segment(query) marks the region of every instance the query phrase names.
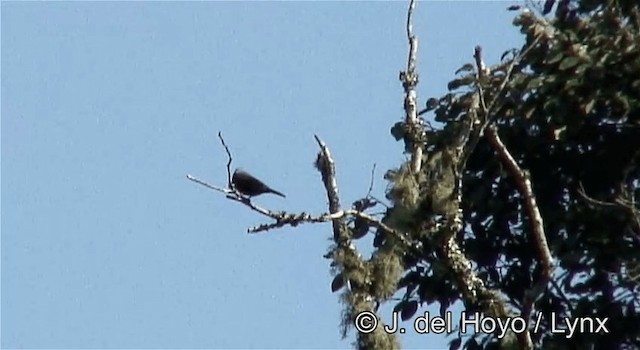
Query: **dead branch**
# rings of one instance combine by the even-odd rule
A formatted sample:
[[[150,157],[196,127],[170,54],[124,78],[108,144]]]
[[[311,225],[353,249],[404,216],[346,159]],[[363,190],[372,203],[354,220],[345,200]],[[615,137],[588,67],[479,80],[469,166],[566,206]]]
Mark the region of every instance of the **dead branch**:
[[[231,173],[231,169],[232,157],[228,147],[225,142],[220,131],[219,130],[218,136],[226,152],[228,157],[228,161],[226,166],[228,178],[228,186],[229,188],[233,188]]]
[[[479,134],[483,133],[497,152],[501,160],[515,180],[519,191],[523,198],[526,212],[531,220],[533,237],[543,269],[542,275],[536,283],[525,295],[525,300],[523,300],[522,317],[528,321],[532,313],[533,305],[546,288],[550,280],[553,267],[553,259],[546,238],[543,219],[536,201],[529,174],[519,166],[499,137],[495,126],[490,126],[492,110],[499,99],[503,94],[510,79],[514,68],[527,53],[534,47],[541,36],[538,36],[530,46],[513,59],[502,82],[500,87],[489,104],[486,104],[482,80],[486,68],[483,62],[481,48],[477,47],[474,55],[478,77],[478,93],[481,97],[480,106],[483,113],[484,121]],[[517,335],[520,346],[526,349],[532,349],[533,345],[530,332],[525,332]]]
[[[224,148],[228,158],[226,166],[228,180],[228,184],[226,188],[213,185],[190,174],[187,174],[187,179],[210,189],[226,194],[226,198],[238,202],[263,215],[272,218],[277,222],[287,215],[286,213],[273,211],[256,205],[247,197],[238,192],[233,185],[231,175],[231,171],[232,155],[220,131],[217,135],[221,142],[221,143]]]
[[[640,209],[634,198],[632,190],[627,189],[625,185],[628,181],[629,175],[633,169],[638,168],[637,159],[640,158],[640,149],[631,156],[631,158],[623,170],[623,176],[620,185],[619,193],[612,202],[601,201],[589,196],[586,192],[581,181],[579,184],[578,192],[584,200],[593,205],[608,207],[616,207],[627,213],[633,220],[635,225],[635,230],[640,236]]]
[[[317,169],[320,171],[329,203],[329,211],[331,214],[339,212],[341,209],[338,192],[338,188],[335,171],[335,164],[332,158],[329,150],[325,143],[316,135],[313,135],[320,148],[315,164]],[[346,242],[348,238],[345,233],[344,223],[337,219],[333,221],[334,239],[336,243]]]
[[[370,182],[366,197],[368,197],[367,198],[371,196],[371,193],[373,189],[374,184],[374,180],[376,165],[374,162],[371,172]]]
[[[190,180],[208,188],[214,190],[227,194],[232,194],[233,192],[234,191],[229,188],[224,188],[213,185],[210,184],[202,180],[201,180],[190,174],[187,174],[186,177]]]
[[[424,131],[422,125],[418,116],[416,87],[418,83],[418,76],[416,68],[418,41],[413,32],[412,21],[413,12],[415,8],[415,0],[410,0],[409,8],[407,12],[406,33],[409,44],[409,50],[406,71],[400,72],[400,77],[405,93],[404,103],[405,115],[405,121],[407,128],[408,141],[412,144],[411,163],[411,168],[414,173],[420,172],[424,143]]]
[[[545,290],[551,278],[551,274],[553,269],[553,259],[546,238],[544,227],[543,219],[536,201],[531,182],[530,176],[527,171],[520,168],[517,163],[501,140],[494,126],[490,126],[485,130],[485,134],[491,144],[497,152],[502,162],[506,167],[510,175],[514,177],[515,182],[518,189],[523,198],[526,213],[530,219],[533,237],[542,267],[542,274],[539,279],[531,289],[525,294],[522,315],[525,320],[529,320],[535,302]],[[528,338],[526,344],[528,349],[532,348],[532,345],[529,332],[525,333]]]
[[[236,201],[245,205],[255,211],[261,214],[277,220],[283,216],[283,212],[277,212],[266,209],[256,205],[247,197],[240,195],[235,189],[229,188],[224,188],[210,184],[192,175],[188,174],[187,179],[210,189],[218,191],[226,194],[226,198]]]

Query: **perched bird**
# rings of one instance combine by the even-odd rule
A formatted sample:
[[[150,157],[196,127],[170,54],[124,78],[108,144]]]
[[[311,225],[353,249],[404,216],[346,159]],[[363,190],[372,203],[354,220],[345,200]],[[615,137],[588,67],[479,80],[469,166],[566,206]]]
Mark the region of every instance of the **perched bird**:
[[[266,193],[272,193],[280,196],[285,198],[285,195],[269,187],[261,181],[250,174],[240,169],[236,169],[233,174],[232,179],[232,183],[236,190],[242,194],[251,197],[259,195]]]

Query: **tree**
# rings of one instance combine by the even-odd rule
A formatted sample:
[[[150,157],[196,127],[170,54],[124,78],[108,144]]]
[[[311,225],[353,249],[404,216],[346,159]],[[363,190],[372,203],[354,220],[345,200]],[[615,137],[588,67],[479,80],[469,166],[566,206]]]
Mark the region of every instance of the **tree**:
[[[525,36],[522,48],[505,52],[501,63],[486,67],[480,47],[476,47],[473,62],[462,66],[443,97],[428,99],[425,110],[419,111],[416,89],[419,82],[415,67],[417,40],[410,27],[414,1],[410,2],[407,21],[409,52],[407,69],[399,75],[405,92],[406,119],[392,126],[391,135],[403,142],[412,159],[386,172],[388,204],[382,218],[370,213],[384,203],[368,195],[344,209],[338,196],[335,168],[328,146],[316,136],[320,149],[315,164],[321,175],[329,201],[329,212],[319,215],[283,213],[260,208],[233,188],[228,161],[229,188],[215,188],[275,221],[249,230],[256,232],[307,222],[332,222],[334,243],[326,254],[335,276],[330,289],[341,292],[344,305],[342,328],[344,336],[363,312],[377,315],[379,304],[393,302],[402,319],[411,319],[422,305],[438,302],[442,314],[455,302],[462,302],[467,314],[475,312],[499,322],[522,320],[524,329],[499,338],[497,333],[453,338],[450,348],[485,349],[583,349],[640,348],[640,148],[640,6],[634,1],[613,0],[545,1],[543,9],[512,7],[518,13],[513,22]],[[381,322],[371,333],[357,332],[357,349],[399,349],[397,337],[384,331]],[[373,233],[373,255],[365,259],[351,242]],[[584,329],[569,336],[552,330],[565,318],[577,320]],[[432,116],[440,126],[434,128],[427,120]]]
[[[484,68],[480,48],[476,48],[475,63],[460,68],[464,75],[448,84],[451,93],[427,103],[427,107],[444,126],[441,130],[424,130],[426,160],[417,174],[405,166],[389,173],[392,188],[388,195],[394,204],[384,219],[409,232],[421,245],[423,253],[402,249],[405,271],[399,285],[405,292],[398,309],[415,311],[415,304],[438,302],[445,308],[461,298],[467,311],[480,311],[486,315],[503,318],[517,316],[529,321],[536,310],[541,316],[539,331],[517,334],[517,348],[640,348],[640,143],[640,6],[628,1],[558,1],[554,19],[549,21],[526,9],[513,20],[527,39],[522,49],[505,54],[508,58],[492,68]],[[607,333],[582,332],[571,335],[551,333],[552,317],[588,320],[608,319]],[[465,344],[467,348],[498,348],[506,342],[493,337],[470,337]],[[418,139],[409,133],[399,133],[408,145]],[[405,124],[393,128],[391,133],[408,129]],[[547,0],[545,11],[549,13],[555,2]]]

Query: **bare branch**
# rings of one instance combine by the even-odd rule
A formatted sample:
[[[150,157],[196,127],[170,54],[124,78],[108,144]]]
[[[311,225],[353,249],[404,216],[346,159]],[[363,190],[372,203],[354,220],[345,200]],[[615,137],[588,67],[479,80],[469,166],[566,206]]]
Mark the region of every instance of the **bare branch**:
[[[485,103],[484,90],[482,86],[482,82],[486,74],[485,70],[486,68],[482,58],[482,49],[480,46],[476,46],[474,52],[474,58],[476,63],[476,67],[477,85],[479,97],[480,106],[483,111],[489,111]],[[486,119],[486,115],[482,116]]]
[[[376,166],[375,162],[374,164],[371,171],[370,184],[367,193],[366,197],[370,197],[373,188],[374,182],[374,178]]]
[[[325,257],[333,259],[334,267],[346,276],[366,274],[366,264],[350,242],[351,233],[346,223],[346,216],[351,215],[366,221],[371,225],[390,232],[396,232],[376,219],[356,210],[341,210],[338,194],[335,165],[327,145],[315,134],[314,136],[320,148],[315,165],[321,174],[329,203],[329,213],[319,217],[311,217],[305,214],[295,217],[287,217],[277,222],[278,225],[287,224],[295,225],[306,220],[310,222],[332,221],[335,245]],[[349,283],[343,299],[347,300],[346,307],[343,311],[343,336],[345,336],[347,328],[353,324],[356,314],[363,311],[375,312],[374,298],[366,287],[356,284]],[[360,348],[370,348],[369,344],[373,343],[375,339],[383,339],[387,344],[384,348],[397,349],[395,335],[383,332],[376,332],[369,334],[358,332],[356,341]],[[346,255],[355,259],[347,263],[338,257]],[[255,228],[259,230],[264,230],[275,225]]]
[[[410,2],[407,14],[406,27],[406,34],[409,41],[409,53],[407,65],[407,72],[414,72],[416,64],[417,58],[417,38],[414,36],[412,23],[413,11],[415,10],[416,2],[415,0],[410,0]]]
[[[388,205],[383,202],[379,199],[371,194],[371,193],[373,189],[376,166],[375,162],[372,168],[370,182],[369,188],[367,194],[364,198],[370,198],[374,200],[376,204],[379,204],[387,208],[388,208]]]
[[[317,169],[320,171],[327,195],[329,203],[329,209],[330,213],[338,213],[341,209],[339,200],[338,189],[335,171],[335,164],[332,158],[329,150],[326,144],[316,135],[313,135],[320,148],[315,164]],[[347,240],[344,230],[343,224],[338,220],[333,220],[333,225],[334,239],[338,244]]]
[[[497,152],[502,162],[514,178],[517,187],[523,198],[525,209],[532,224],[532,232],[542,267],[542,275],[530,291],[525,294],[525,299],[523,302],[523,319],[529,320],[532,310],[533,304],[545,290],[551,278],[551,273],[553,269],[553,259],[546,238],[544,227],[543,219],[536,201],[529,174],[525,170],[521,169],[500,138],[495,127],[491,126],[485,130],[485,134],[492,145]],[[519,336],[521,346],[531,349],[532,345],[529,332],[525,332],[526,338],[524,340]]]
[[[519,189],[525,200],[525,204],[529,215],[534,224],[533,230],[540,252],[543,265],[550,279],[550,273],[552,266],[552,258],[548,246],[544,232],[543,220],[536,203],[529,176],[517,163],[500,139],[495,127],[489,127],[486,134],[489,140],[496,149],[503,162],[510,170],[520,188]],[[491,109],[495,104],[499,96],[501,95],[510,79],[514,66],[532,49],[542,36],[538,36],[532,44],[515,58],[508,68],[508,72],[501,85],[498,93],[493,99],[485,111],[487,117],[492,112]],[[478,65],[477,70],[481,72],[484,66],[481,55],[481,48],[476,49],[476,61]],[[479,90],[482,90],[482,86],[478,85]]]
[[[247,197],[242,195],[236,190],[232,188],[223,188],[218,186],[212,185],[204,181],[199,179],[192,175],[188,174],[187,179],[199,184],[210,189],[220,192],[225,193],[228,199],[236,201],[245,205],[255,211],[261,214],[277,220],[281,219],[284,214],[281,212],[275,212],[261,207],[256,205]]]
[[[511,79],[512,74],[514,69],[529,52],[534,48],[544,35],[545,34],[540,33],[534,40],[526,49],[516,55],[512,61],[509,65],[505,76],[497,93],[496,93],[484,112],[487,118],[486,123],[491,122],[489,117],[493,112],[494,107],[505,91],[508,83]],[[480,58],[481,63],[483,58]]]
[[[278,212],[263,208],[254,204],[249,197],[244,196],[240,192],[236,190],[232,182],[231,171],[232,155],[220,131],[218,132],[218,136],[225,150],[228,157],[228,161],[226,165],[228,181],[228,187],[226,188],[221,187],[210,184],[205,181],[199,179],[192,175],[188,174],[187,179],[208,188],[225,194],[228,199],[238,202],[263,215],[273,219],[277,222],[287,215],[283,212]]]
[[[210,184],[193,176],[194,175],[187,174],[186,177],[190,180],[208,188],[214,190],[227,194],[231,194],[235,192],[234,191],[228,188],[224,188],[213,185]]]
[[[604,206],[615,207],[617,203],[601,201],[591,197],[587,195],[585,190],[581,181],[580,181],[578,185],[578,187],[577,191],[583,199],[592,204],[594,204],[600,206]]]
[[[486,70],[482,57],[482,47],[476,47],[474,54],[478,79],[477,87],[480,98],[480,107],[483,113],[483,122],[477,134],[476,143],[480,135],[484,134],[497,152],[502,162],[513,176],[524,201],[525,209],[532,223],[533,239],[535,243],[542,266],[542,275],[533,287],[526,293],[523,301],[522,316],[525,320],[529,320],[535,302],[544,291],[549,283],[553,267],[553,259],[546,238],[543,219],[538,207],[532,187],[530,176],[517,163],[501,140],[494,125],[489,126],[494,107],[502,96],[512,75],[514,68],[521,60],[537,43],[541,39],[540,34],[530,46],[514,58],[507,69],[507,73],[498,90],[494,95],[491,102],[487,105],[483,87],[483,78]],[[533,345],[530,332],[525,332],[517,335],[520,346],[526,349],[532,349]],[[469,149],[467,155],[471,153],[473,149]]]
[[[405,93],[404,103],[405,115],[405,122],[407,129],[407,140],[404,142],[410,142],[411,146],[411,168],[414,173],[419,173],[421,166],[424,141],[424,131],[418,115],[416,87],[418,83],[418,75],[416,71],[416,67],[418,43],[417,37],[413,34],[412,20],[413,12],[415,8],[416,0],[410,0],[410,2],[407,14],[406,29],[407,38],[409,43],[409,50],[406,71],[400,72],[400,77]]]
[[[280,213],[278,217],[274,217],[277,221],[276,223],[257,226],[249,229],[249,233],[257,233],[275,228],[283,227],[288,225],[294,227],[300,224],[307,223],[320,223],[344,219],[348,217],[353,217],[363,219],[370,226],[375,227],[388,234],[397,238],[407,246],[411,247],[410,241],[406,234],[394,229],[375,218],[363,212],[356,210],[350,209],[348,210],[343,210],[333,213],[327,213],[315,216],[305,213],[296,214]]]
[[[231,178],[231,168],[230,168],[232,161],[232,157],[228,147],[225,142],[220,131],[219,130],[218,136],[223,146],[224,147],[228,157],[228,161],[226,166],[227,170],[228,180],[228,186],[229,188],[233,188],[233,186]]]
[[[612,202],[607,202],[595,199],[587,195],[582,183],[580,181],[578,192],[582,198],[591,204],[606,207],[616,207],[624,211],[633,219],[635,226],[635,230],[640,234],[640,211],[634,197],[632,190],[627,189],[625,184],[628,182],[629,175],[633,169],[637,168],[636,159],[640,157],[640,149],[634,153],[627,165],[623,170],[623,177],[620,183],[620,188],[619,193]],[[637,236],[636,239],[640,239],[640,236]]]
[[[633,169],[637,168],[636,160],[640,155],[640,149],[634,153],[627,165],[623,170],[623,176],[620,182],[618,195],[611,201],[601,201],[587,195],[582,183],[579,183],[578,194],[588,203],[594,206],[607,207],[619,210],[627,214],[633,223],[629,225],[627,229],[631,237],[635,242],[640,244],[640,209],[636,203],[633,189],[627,189],[628,183],[629,175]],[[629,261],[626,266],[627,270],[627,275],[632,282],[640,278],[640,264]]]

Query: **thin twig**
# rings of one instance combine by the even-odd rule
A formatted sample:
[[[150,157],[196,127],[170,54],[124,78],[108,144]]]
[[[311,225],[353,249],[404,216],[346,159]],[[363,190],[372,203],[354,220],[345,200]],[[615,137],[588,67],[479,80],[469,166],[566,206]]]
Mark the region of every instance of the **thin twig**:
[[[511,76],[516,65],[518,65],[521,61],[536,45],[540,41],[544,34],[539,34],[529,46],[523,51],[518,54],[509,65],[505,76],[498,91],[494,96],[492,100],[487,107],[485,112],[487,117],[486,123],[490,123],[489,116],[493,113],[493,109],[497,102],[502,96],[505,90],[508,83],[511,79]]]
[[[228,161],[226,166],[227,170],[228,180],[228,187],[233,188],[232,180],[231,175],[231,168],[230,168],[232,161],[232,157],[228,147],[225,142],[222,136],[221,131],[219,131],[218,136],[223,146],[224,147],[228,157]]]
[[[507,68],[506,73],[498,90],[491,102],[487,105],[483,86],[481,78],[486,75],[486,67],[482,58],[482,48],[478,45],[474,51],[474,58],[476,62],[477,80],[476,86],[478,91],[479,105],[481,111],[483,112],[481,116],[480,124],[476,131],[469,138],[468,146],[465,151],[460,164],[462,169],[473,152],[485,130],[491,121],[490,117],[498,100],[503,94],[506,89],[507,85],[511,78],[514,69],[521,61],[532,49],[544,35],[540,34],[534,39],[533,43],[524,50],[519,53],[512,59]],[[475,105],[471,108],[478,108]]]
[[[275,212],[258,206],[251,202],[250,198],[242,195],[234,189],[230,188],[224,188],[210,184],[205,181],[201,180],[196,177],[189,174],[185,177],[190,180],[203,186],[216,191],[221,192],[226,194],[228,199],[236,201],[241,203],[245,205],[255,211],[261,214],[277,220],[281,218],[283,214],[282,212]]]
[[[228,188],[224,188],[213,185],[210,184],[193,176],[194,175],[187,174],[186,177],[190,180],[208,188],[214,190],[228,194],[234,193],[234,191]]]
[[[373,189],[375,175],[376,165],[374,162],[371,173],[370,184],[367,194],[365,198],[370,198],[374,200],[376,204],[379,204],[385,207],[385,208],[389,208],[389,206],[375,196],[374,197],[371,193]]]
[[[638,233],[636,236],[634,233],[633,238],[640,243],[640,210],[636,207],[633,195],[630,191],[625,190],[623,184],[621,184],[621,191],[623,192],[616,197],[613,202],[609,202],[598,200],[586,194],[586,191],[583,186],[582,182],[579,182],[578,194],[586,201],[591,204],[603,207],[607,207],[618,208],[627,213],[631,218],[635,225],[635,229]],[[631,198],[626,200],[625,196]]]
[[[373,189],[375,172],[376,166],[376,165],[374,162],[371,172],[370,182],[366,197],[368,197],[367,198],[371,196],[371,193]]]
[[[594,204],[600,206],[617,207],[616,203],[610,202],[601,201],[587,195],[581,180],[580,182],[579,180],[577,192],[583,199],[592,204]]]
[[[232,155],[220,131],[218,132],[218,136],[225,150],[228,157],[228,160],[226,165],[228,181],[228,187],[224,188],[213,185],[192,175],[188,174],[187,179],[210,189],[220,192],[225,193],[228,199],[238,202],[263,215],[272,218],[277,222],[283,218],[286,214],[283,212],[278,212],[263,208],[254,204],[249,197],[242,195],[235,187],[232,182],[231,171]]]

